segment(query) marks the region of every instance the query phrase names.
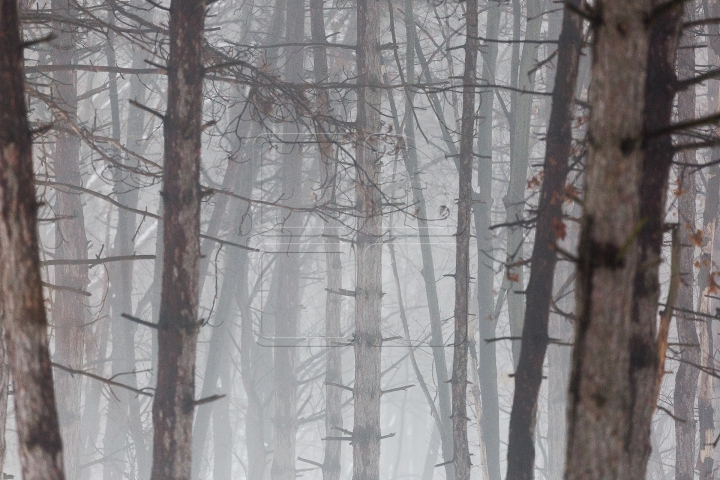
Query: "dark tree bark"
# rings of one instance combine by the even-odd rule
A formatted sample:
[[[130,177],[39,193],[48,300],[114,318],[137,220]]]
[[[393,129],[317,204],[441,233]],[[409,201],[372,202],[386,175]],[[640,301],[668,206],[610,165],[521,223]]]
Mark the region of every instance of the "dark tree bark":
[[[379,140],[376,134],[380,132],[381,76],[379,42],[380,34],[380,2],[372,0],[357,0],[357,74],[358,92],[356,126],[356,184],[358,225],[356,239],[356,259],[355,334],[353,343],[355,356],[354,411],[353,442],[353,480],[377,480],[380,475],[379,468],[381,433],[380,427],[381,371],[381,358],[382,336],[381,330],[382,268],[382,213],[379,177],[381,168],[380,154],[377,147]]]
[[[515,387],[511,414],[508,447],[508,480],[523,479],[532,479],[534,475],[535,443],[535,430],[538,396],[541,386],[545,354],[547,349],[550,307],[553,299],[553,283],[557,259],[555,248],[560,234],[564,236],[565,228],[562,217],[568,164],[572,142],[572,127],[575,85],[577,79],[579,59],[582,47],[582,19],[577,14],[566,8],[562,25],[557,53],[557,66],[550,118],[547,130],[546,150],[543,170],[544,174],[537,214],[535,241],[531,259],[530,278],[526,293],[526,305],[522,339],[522,347],[515,377]],[[579,7],[579,0],[571,0],[573,6]]]
[[[198,311],[200,190],[199,174],[201,141],[203,69],[202,58],[202,43],[206,4],[197,0],[173,0],[170,7],[169,39],[170,53],[167,69],[168,77],[168,106],[164,121],[165,149],[165,160],[163,172],[164,230],[163,268],[160,312],[158,326],[158,365],[157,386],[153,404],[154,446],[151,479],[156,480],[190,480],[191,474],[192,431],[194,407],[194,386],[196,343],[199,328]]]
[[[74,185],[82,185],[79,163],[80,138],[72,132],[72,128],[77,122],[77,97],[76,72],[68,70],[53,73],[52,96],[60,111],[56,113],[55,124],[57,131],[54,157],[56,178],[58,182]],[[84,297],[67,290],[56,290],[52,314],[55,327],[55,362],[78,370],[82,367],[84,347],[84,328],[87,312]],[[83,378],[58,370],[56,381],[58,411],[62,430],[66,469],[69,477],[75,479],[78,475],[80,444],[81,394]],[[80,192],[57,189],[54,210],[59,219],[55,225],[56,259],[87,259],[87,240]],[[76,12],[69,0],[53,0],[51,7],[61,20],[53,24],[53,33],[57,36],[52,51],[52,62],[57,65],[68,65],[73,63],[76,54],[75,43],[75,25],[70,21]],[[55,269],[55,284],[83,291],[88,283],[88,265],[57,265]]]
[[[16,1],[4,0],[0,5],[0,89],[3,93],[0,97],[0,261],[4,267],[0,271],[0,288],[2,292],[6,339],[13,379],[16,420],[22,475],[25,480],[63,480],[63,450],[56,406],[48,344],[47,323],[40,271],[39,248],[37,229],[37,209],[33,173],[32,142],[24,96],[23,52]]]
[[[642,225],[638,235],[639,265],[633,287],[633,314],[630,326],[631,344],[631,386],[634,399],[630,448],[635,478],[644,475],[651,448],[650,426],[657,399],[657,375],[659,358],[656,326],[660,290],[659,269],[662,259],[662,243],[665,230],[665,204],[668,176],[673,155],[672,142],[668,135],[648,139],[643,153],[640,214]],[[644,128],[646,132],[666,127],[670,124],[675,90],[675,62],[682,8],[672,8],[656,19],[652,28],[645,90]],[[661,1],[654,0],[653,6],[661,5]]]
[[[643,362],[655,362],[651,352],[639,351],[631,339],[630,330],[633,313],[633,283],[638,270],[639,251],[637,237],[640,226],[640,181],[642,172],[645,89],[651,26],[647,19],[651,13],[651,0],[604,0],[594,5],[592,84],[590,95],[589,150],[578,262],[576,330],[569,394],[568,437],[566,479],[637,479],[636,472],[646,466],[633,465],[631,438],[635,394],[631,367]]]
[[[469,255],[471,231],[472,191],[472,168],[474,161],[475,93],[477,61],[478,15],[478,0],[468,0],[466,6],[466,29],[465,56],[463,80],[463,99],[458,168],[459,182],[456,245],[454,335],[454,347],[451,385],[452,390],[453,458],[456,480],[469,480],[471,475],[471,463],[467,432],[467,408],[468,320],[470,293]]]

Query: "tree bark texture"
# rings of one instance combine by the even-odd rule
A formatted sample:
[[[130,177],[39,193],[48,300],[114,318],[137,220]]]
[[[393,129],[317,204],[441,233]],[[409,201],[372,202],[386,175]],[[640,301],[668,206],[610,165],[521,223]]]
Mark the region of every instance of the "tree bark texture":
[[[633,408],[630,449],[635,477],[644,476],[651,449],[651,423],[657,400],[657,375],[658,369],[657,316],[660,291],[659,269],[662,259],[662,245],[665,229],[665,202],[670,168],[673,155],[672,140],[668,134],[649,138],[645,143],[640,184],[641,199],[640,208],[641,225],[638,236],[639,261],[633,288],[633,313],[630,325],[631,359],[630,368]],[[675,73],[675,62],[682,9],[677,7],[668,10],[657,18],[652,26],[645,87],[644,130],[649,132],[669,126],[671,119],[674,95]],[[656,7],[663,2],[654,1],[652,5]]]
[[[26,480],[64,480],[62,443],[56,406],[48,344],[47,323],[41,280],[37,226],[37,204],[34,185],[31,132],[28,124],[24,93],[23,52],[16,1],[5,0],[0,3],[0,88],[3,93],[0,97],[0,261],[4,267],[0,271],[0,288],[2,292],[6,340],[13,379],[15,410],[22,476]]]
[[[565,228],[562,217],[569,157],[572,144],[572,127],[575,87],[582,44],[582,19],[566,7],[557,52],[557,70],[553,92],[552,105],[547,131],[546,150],[543,170],[544,174],[537,214],[535,241],[531,258],[530,277],[526,293],[526,306],[522,337],[522,347],[515,377],[515,387],[511,414],[508,447],[508,480],[528,480],[534,478],[535,442],[535,430],[538,396],[542,380],[544,361],[548,343],[550,306],[553,299],[553,283],[557,258],[555,250],[559,237],[564,236]],[[579,9],[580,1],[572,0],[572,5]]]
[[[353,344],[355,356],[353,449],[353,480],[379,480],[380,441],[381,359],[382,336],[381,332],[382,264],[382,214],[380,184],[381,159],[377,149],[380,124],[381,87],[382,83],[379,46],[380,30],[380,2],[372,0],[357,0],[357,57],[358,93],[356,127],[356,190],[358,210],[358,222],[356,240],[356,260],[355,335]]]
[[[457,480],[471,480],[471,462],[468,442],[467,421],[467,390],[468,378],[467,371],[469,346],[468,335],[468,327],[470,292],[469,252],[470,248],[472,202],[472,170],[474,161],[475,89],[477,64],[478,10],[477,0],[468,0],[466,6],[466,31],[462,111],[458,168],[459,181],[456,242],[454,334],[453,364],[451,381],[452,389],[453,461]]]
[[[54,72],[52,94],[59,110],[55,114],[55,124],[57,132],[54,157],[57,182],[81,186],[82,182],[79,164],[80,140],[71,130],[77,122],[77,97],[76,72],[67,70]],[[84,347],[84,327],[87,311],[84,297],[67,290],[56,290],[54,299],[52,315],[55,326],[55,361],[68,367],[78,369],[82,367]],[[70,478],[77,478],[80,448],[80,431],[82,378],[58,370],[56,381],[57,403],[63,438],[66,470]],[[54,213],[59,219],[56,224],[55,244],[56,248],[55,259],[87,259],[87,241],[81,197],[78,192],[57,189]],[[68,65],[73,63],[75,56],[75,26],[70,22],[59,20],[53,26],[53,32],[56,36],[52,51],[52,62],[57,65]],[[55,269],[55,284],[84,291],[88,283],[88,265],[57,265]],[[54,0],[51,5],[54,12],[62,19],[73,19],[74,9],[68,0]]]
[[[157,385],[153,405],[153,422],[154,426],[152,480],[189,480],[191,476],[192,431],[194,407],[194,386],[196,343],[199,327],[198,312],[200,191],[199,175],[201,139],[203,74],[202,43],[206,3],[196,0],[173,0],[170,9],[169,37],[170,53],[168,64],[168,106],[164,121],[165,149],[165,160],[163,172],[164,232],[163,267],[160,312],[158,326],[158,364]]]
[[[342,352],[339,342],[342,335],[341,320],[342,296],[329,291],[339,292],[342,288],[342,260],[340,252],[339,231],[338,226],[333,219],[327,219],[324,226],[326,271],[328,292],[325,307],[326,364],[325,381],[325,437],[336,436],[339,428],[343,428],[342,405],[342,389],[337,385],[343,385],[342,372]],[[317,108],[319,117],[315,121],[315,132],[317,137],[320,159],[322,198],[323,202],[335,203],[335,195],[337,179],[337,164],[334,160],[332,140],[328,133],[328,124],[322,120],[332,114],[332,108],[327,90],[320,88],[317,92]],[[326,441],[324,447],[323,480],[339,480],[342,473],[341,460],[342,441]],[[314,44],[321,44],[327,41],[324,14],[324,0],[310,0],[311,37]],[[319,45],[313,48],[313,70],[315,82],[320,83],[328,80],[328,63],[326,47]]]
[[[569,393],[568,432],[566,479],[636,479],[636,468],[632,464],[631,427],[636,398],[632,386],[631,365],[650,360],[647,352],[639,352],[630,335],[633,310],[633,284],[638,266],[637,230],[641,227],[639,186],[642,171],[643,109],[651,25],[646,20],[651,13],[650,0],[605,0],[594,5],[596,20],[593,24],[592,81],[590,96],[591,110],[589,124],[589,158],[586,171],[584,208],[578,256],[576,328]]]
[[[674,402],[675,428],[676,453],[675,472],[675,480],[692,480],[695,474],[697,425],[694,407],[698,384],[699,372],[696,366],[701,363],[696,317],[691,313],[694,309],[693,280],[694,276],[695,246],[692,235],[696,234],[696,188],[695,177],[696,169],[680,166],[678,174],[678,216],[681,248],[680,259],[680,283],[677,302],[678,311],[675,316],[677,324],[678,340],[681,345],[680,362],[675,378]],[[694,86],[679,92],[677,100],[678,121],[687,121],[695,118],[696,102]],[[677,70],[679,78],[689,78],[695,74],[695,54],[692,48],[679,48],[677,55]],[[696,155],[694,150],[686,150],[679,155],[679,161],[687,166],[696,163]],[[690,47],[693,43],[693,39],[686,35],[680,39],[680,47]],[[692,18],[693,2],[685,5],[685,19]]]

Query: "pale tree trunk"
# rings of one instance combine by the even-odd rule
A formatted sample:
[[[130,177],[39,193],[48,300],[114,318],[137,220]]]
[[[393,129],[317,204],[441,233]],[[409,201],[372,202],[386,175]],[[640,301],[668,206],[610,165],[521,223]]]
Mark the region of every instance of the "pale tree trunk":
[[[500,480],[500,444],[499,403],[497,377],[496,343],[486,341],[496,337],[496,319],[494,315],[494,291],[493,234],[491,230],[493,153],[493,111],[495,92],[490,89],[480,93],[478,144],[478,184],[479,190],[478,201],[473,204],[478,264],[477,279],[478,323],[479,336],[478,349],[478,375],[483,408],[483,415],[481,423],[483,442],[486,446],[489,480]],[[485,81],[494,83],[498,52],[498,42],[489,41],[480,47],[483,61],[483,77]],[[491,40],[498,39],[501,11],[501,4],[490,4],[487,16],[485,37]]]
[[[200,187],[199,175],[201,143],[203,69],[202,58],[202,43],[206,4],[195,0],[173,0],[170,9],[169,36],[170,54],[167,68],[168,78],[168,106],[164,121],[165,151],[163,176],[164,228],[163,270],[158,335],[158,365],[157,384],[153,405],[153,462],[151,476],[153,480],[187,480],[191,478],[192,428],[194,401],[196,343],[199,329],[198,313],[199,259]]]
[[[297,381],[295,371],[298,315],[300,307],[300,256],[303,216],[300,212],[291,212],[285,217],[282,225],[280,251],[277,267],[280,275],[278,308],[275,315],[274,356],[275,408],[273,421],[274,450],[270,476],[274,480],[295,480],[296,472],[295,468],[297,424]],[[301,203],[302,179],[302,149],[299,125],[293,122],[283,125],[283,139],[285,151],[282,157],[282,194],[286,204],[298,207]],[[286,38],[289,43],[302,43],[304,39],[305,11],[304,1],[288,1],[286,12]],[[300,47],[291,47],[286,50],[285,81],[289,83],[300,83],[303,78],[304,50]]]
[[[404,19],[407,45],[416,47],[406,49],[404,74],[399,55],[395,55],[397,66],[401,79],[405,85],[405,108],[403,125],[401,125],[392,92],[388,90],[388,95],[396,131],[403,131],[405,146],[402,150],[402,156],[410,181],[415,216],[417,223],[422,265],[421,273],[427,298],[430,323],[430,346],[432,351],[435,369],[439,410],[436,420],[441,434],[443,463],[447,480],[452,480],[454,476],[450,388],[448,377],[445,342],[442,327],[443,326],[437,290],[435,269],[432,251],[432,242],[428,223],[427,206],[422,182],[415,137],[414,91],[410,86],[416,83],[415,70],[415,52],[422,56],[417,37],[412,0],[405,0],[404,11]],[[388,1],[388,6],[393,22],[394,16],[392,2]],[[453,152],[454,144],[449,136],[447,144]],[[386,85],[391,84],[385,72],[384,77]],[[436,114],[441,121],[441,112],[438,106]],[[392,25],[393,38],[396,43],[394,25]],[[428,400],[432,402],[431,409],[435,409],[435,400]],[[432,101],[440,104],[436,94]],[[421,59],[420,64],[426,63]]]
[[[713,471],[713,444],[715,439],[714,430],[713,390],[712,377],[710,373],[714,371],[713,351],[712,318],[704,318],[699,323],[700,364],[702,368],[699,375],[698,410],[699,445],[697,461],[697,469],[700,475],[700,480],[710,480],[714,478]],[[700,312],[706,315],[712,315],[711,308],[712,300],[708,297],[713,295],[708,285],[708,276],[715,274],[704,270],[705,262],[710,262],[713,245],[716,219],[714,218],[706,226],[704,239],[707,243],[703,249],[699,279],[700,291]],[[706,214],[709,206],[710,194],[706,198]],[[715,196],[715,208],[717,208],[717,196]],[[714,182],[716,189],[718,182]],[[708,184],[709,188],[713,179]]]
[[[524,226],[522,221],[525,204],[525,194],[530,148],[530,137],[533,100],[533,95],[528,93],[512,93],[511,153],[510,178],[507,194],[503,199],[506,212],[506,221],[509,225],[507,231],[507,245],[506,276],[510,283],[507,294],[509,320],[511,335],[516,338],[521,337],[525,312],[525,296],[521,293],[524,288],[523,248]],[[532,91],[535,85],[535,70],[538,54],[538,42],[543,15],[541,0],[528,0],[526,14],[528,19],[525,31],[525,39],[530,41],[523,44],[523,50],[518,62],[518,71],[513,75],[513,79],[517,78],[516,86],[521,90]],[[512,350],[514,366],[518,365],[522,342],[513,340]],[[517,10],[514,17],[519,18]]]
[[[594,38],[589,130],[590,146],[585,181],[585,195],[578,255],[576,329],[569,397],[566,479],[644,479],[644,466],[634,466],[629,444],[631,431],[634,398],[630,370],[631,363],[642,360],[631,341],[629,332],[633,314],[633,284],[638,264],[637,230],[641,224],[639,189],[643,156],[642,147],[644,94],[651,28],[646,19],[651,13],[651,0],[604,0],[594,5],[597,21],[592,25]]]
[[[468,327],[470,292],[469,252],[471,232],[472,196],[472,168],[474,161],[475,90],[477,63],[478,13],[478,0],[467,0],[465,19],[466,25],[465,58],[464,63],[462,113],[460,139],[460,153],[458,161],[458,172],[459,180],[456,242],[454,333],[453,365],[451,382],[452,388],[453,460],[457,480],[469,480],[471,475],[471,462],[468,442],[467,421],[467,392],[468,337],[469,331]]]
[[[714,460],[713,455],[715,437],[714,430],[713,388],[714,356],[713,322],[711,318],[705,317],[698,323],[699,331],[701,366],[699,381],[698,407],[699,447],[697,465],[701,480],[709,480],[714,478]],[[715,281],[710,282],[710,276],[716,274],[713,262],[717,263],[717,258],[714,254],[718,212],[720,197],[720,167],[714,165],[708,169],[703,217],[702,251],[697,280],[699,295],[697,303],[701,313],[712,316],[713,296],[717,296]],[[708,115],[716,112],[717,99],[713,98],[712,85],[709,89],[710,101]]]
[[[678,217],[681,247],[680,264],[681,280],[678,293],[676,320],[680,347],[680,364],[676,373],[674,395],[674,415],[679,420],[675,422],[676,451],[675,474],[676,480],[692,480],[695,474],[697,425],[694,408],[698,384],[700,358],[699,339],[697,334],[696,317],[690,313],[694,310],[693,291],[695,248],[692,236],[695,232],[696,198],[695,168],[680,165],[678,174],[679,186]],[[691,87],[679,92],[677,102],[678,120],[682,122],[695,118],[695,88]],[[677,69],[679,78],[688,78],[694,75],[695,65],[694,50],[690,48],[680,48],[677,54]],[[680,153],[679,160],[683,165],[690,165],[696,163],[695,151],[690,150]],[[680,41],[680,47],[688,47],[693,44],[693,39],[683,35]],[[692,18],[693,2],[685,6],[686,19]]]
[[[272,388],[270,384],[272,361],[270,349],[259,346],[254,337],[253,319],[250,307],[248,286],[249,260],[248,255],[240,255],[239,260],[239,275],[236,300],[241,317],[241,336],[240,363],[243,386],[248,399],[248,406],[245,421],[245,433],[248,461],[248,480],[263,480],[266,464],[266,442],[270,443],[270,438],[265,433],[265,408],[272,398]],[[258,159],[258,151],[253,147],[242,174],[245,190],[251,193]],[[246,209],[241,215],[239,209],[235,224],[245,233],[252,223],[251,213]]]
[[[542,381],[544,360],[548,342],[550,306],[553,299],[553,283],[557,261],[556,242],[564,238],[566,228],[562,218],[566,179],[572,143],[572,127],[575,87],[582,44],[582,19],[568,8],[564,15],[557,53],[558,62],[547,134],[545,158],[543,169],[544,175],[537,213],[535,241],[531,258],[530,277],[526,294],[527,303],[522,334],[522,347],[515,377],[515,387],[510,421],[507,480],[533,479],[534,475],[535,451],[535,429],[539,394]],[[580,4],[578,0],[571,0],[574,7],[578,8]]]
[[[60,110],[55,116],[57,135],[55,147],[55,177],[57,182],[79,186],[83,185],[79,165],[80,139],[72,133],[72,127],[77,121],[76,71],[68,70],[54,72],[52,95]],[[76,369],[81,369],[83,361],[84,332],[83,326],[86,322],[87,311],[84,297],[67,290],[56,290],[52,315],[55,326],[55,362]],[[80,447],[81,391],[83,378],[58,370],[56,385],[58,412],[62,429],[66,469],[70,478],[77,478]],[[80,193],[69,190],[57,189],[54,211],[58,219],[56,223],[55,259],[87,259],[87,240],[85,230],[83,210]],[[51,58],[54,65],[68,65],[73,63],[75,56],[74,26],[69,22],[58,21],[53,27],[56,38]],[[83,291],[88,283],[88,265],[57,265],[55,269],[55,284]],[[73,18],[74,10],[68,0],[53,0],[52,10],[61,18]]]
[[[3,301],[2,307],[8,351],[13,378],[15,409],[22,477],[27,480],[63,480],[63,450],[56,406],[48,344],[47,323],[40,270],[37,213],[38,205],[35,195],[33,172],[32,142],[24,96],[23,52],[16,1],[4,0],[0,6],[0,88],[3,93],[0,97],[0,204],[2,212],[0,219],[0,285]]]
[[[325,437],[334,437],[343,426],[342,407],[342,390],[338,385],[343,385],[342,372],[342,350],[339,345],[341,338],[341,318],[342,296],[330,292],[339,292],[342,288],[342,267],[340,251],[339,230],[335,221],[331,218],[326,220],[324,227],[327,285],[327,294],[325,308],[326,364],[325,382],[326,386],[325,401]],[[333,158],[332,140],[328,134],[325,119],[333,114],[327,89],[318,89],[317,94],[317,117],[315,121],[315,131],[317,138],[321,173],[322,203],[334,204],[337,179],[337,163]],[[326,48],[322,44],[327,43],[324,15],[324,0],[310,0],[311,35],[313,43],[320,44],[313,48],[313,70],[315,82],[319,84],[328,81],[328,65]],[[324,447],[324,457],[322,471],[324,480],[339,480],[342,472],[341,461],[341,441],[326,441]]]
[[[379,470],[381,433],[380,426],[381,374],[381,358],[382,336],[381,332],[382,214],[380,183],[381,160],[377,147],[379,141],[376,134],[380,132],[381,76],[379,44],[380,30],[380,2],[372,0],[357,0],[357,74],[358,92],[356,126],[356,175],[355,188],[357,197],[358,223],[355,248],[356,256],[355,334],[353,343],[355,362],[353,449],[353,480],[378,480],[380,476]]]
[[[150,478],[150,455],[147,448],[145,435],[141,420],[139,398],[124,389],[115,389],[110,401],[105,449],[112,457],[103,462],[105,478],[122,478],[124,462],[126,430],[133,442],[138,473],[141,480]],[[137,381],[134,372],[136,368],[134,335],[137,325],[122,318],[121,314],[132,314],[133,261],[109,264],[111,309],[112,313],[111,325],[113,341],[112,376],[122,376],[123,381],[133,388],[137,388]],[[117,228],[112,251],[112,256],[131,256],[134,252],[133,237],[136,231],[136,213],[119,207]],[[137,208],[139,192],[135,175],[114,164],[111,168],[114,184],[114,192],[118,202],[131,209]],[[127,149],[135,153],[142,153],[139,143],[144,133],[144,111],[138,108],[131,108],[128,113]],[[109,90],[113,139],[120,141],[121,132],[117,77],[115,73],[109,73]],[[144,86],[138,76],[132,76],[130,82],[132,99],[140,103],[144,102]],[[121,161],[119,149],[111,148],[111,155],[130,169],[138,168],[139,162],[129,154]],[[115,68],[114,34],[110,31],[106,50],[108,65]],[[144,62],[139,54],[134,54],[133,63],[135,68],[140,68]],[[114,17],[110,18],[114,25]]]
[[[225,466],[232,457],[231,438],[218,444],[215,440],[227,435],[231,428],[228,420],[218,421],[224,416],[229,404],[231,390],[229,384],[231,362],[229,336],[233,330],[233,308],[240,278],[245,272],[239,268],[240,263],[247,254],[247,250],[230,246],[226,252],[225,270],[206,359],[201,392],[199,398],[207,398],[213,395],[224,395],[224,398],[214,402],[203,404],[198,407],[193,430],[193,479],[202,477],[204,457],[211,420],[213,427],[214,463],[213,474],[216,479],[230,478],[231,471]],[[243,155],[241,148],[244,138],[249,130],[250,123],[240,118],[243,103],[239,103],[231,109],[231,122],[228,131],[232,152],[228,159],[223,185],[223,189],[247,198],[251,197],[252,177],[245,175],[251,171],[252,155]],[[233,199],[224,194],[216,203],[208,228],[208,235],[217,236],[220,225],[228,210],[236,212],[230,223],[232,231],[237,232],[248,209],[246,202]],[[204,262],[210,255],[209,245],[202,241],[200,250],[206,252],[200,263],[200,274],[204,276],[209,262]],[[240,229],[239,238],[230,239],[235,243],[244,244],[247,240]],[[237,133],[234,130],[236,124],[240,124]],[[222,387],[216,387],[219,379]]]

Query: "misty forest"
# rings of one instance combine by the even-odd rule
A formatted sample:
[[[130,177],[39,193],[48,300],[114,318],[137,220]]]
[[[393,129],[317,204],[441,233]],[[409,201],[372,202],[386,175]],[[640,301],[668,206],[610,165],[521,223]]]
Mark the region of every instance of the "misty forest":
[[[0,469],[3,479],[48,480],[441,480],[687,480],[720,478],[720,0],[0,0]]]

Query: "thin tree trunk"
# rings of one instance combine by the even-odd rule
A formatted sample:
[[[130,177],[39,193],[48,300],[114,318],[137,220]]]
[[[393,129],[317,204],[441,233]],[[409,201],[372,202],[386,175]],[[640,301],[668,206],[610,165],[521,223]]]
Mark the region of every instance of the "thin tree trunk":
[[[133,261],[117,262],[109,266],[112,315],[111,323],[113,341],[112,376],[122,376],[124,382],[137,389],[135,347],[135,332],[138,325],[121,318],[122,313],[132,314]],[[103,464],[109,471],[109,478],[121,478],[123,467],[117,467],[126,463],[121,460],[124,453],[125,431],[132,437],[139,478],[143,480],[149,478],[151,461],[141,420],[139,398],[124,389],[116,389],[110,399],[113,415],[108,415],[109,425],[106,433],[109,443],[104,450],[120,461],[106,460]],[[136,231],[136,214],[121,207],[118,211],[118,221],[112,254],[118,256],[131,256],[134,252],[134,235]],[[137,208],[139,193],[138,184],[133,175],[117,166],[112,166],[114,190],[118,202],[132,209]],[[132,152],[141,153],[143,149],[139,144],[143,134],[145,114],[140,108],[130,108],[128,114],[127,148]],[[110,73],[109,78],[112,131],[113,138],[119,142],[121,136],[120,113],[116,73]],[[130,86],[134,101],[144,102],[144,86],[137,76],[132,76]],[[138,168],[138,161],[130,155],[121,160],[119,149],[111,148],[111,155],[130,169]],[[111,30],[108,34],[107,58],[109,66],[116,66],[114,43],[114,35]],[[137,53],[132,60],[137,69],[144,63]],[[115,23],[111,16],[111,24]]]
[[[525,204],[525,193],[530,150],[530,138],[533,98],[533,94],[512,92],[511,156],[510,177],[507,194],[503,199],[506,212],[506,221],[509,225],[507,232],[507,247],[506,276],[510,283],[507,295],[510,329],[512,337],[518,337],[522,335],[525,313],[524,278],[523,255],[524,233],[523,215]],[[538,47],[536,42],[539,38],[543,14],[540,0],[527,0],[527,23],[525,31],[525,40],[531,41],[523,44],[523,50],[518,63],[519,71],[512,77],[517,79],[516,87],[529,92],[534,89]],[[522,342],[514,341],[512,346],[513,360],[516,369],[519,361]],[[520,16],[515,11],[515,17]]]
[[[395,131],[404,131],[405,148],[402,149],[402,157],[410,180],[413,202],[416,210],[414,214],[417,222],[422,265],[421,273],[427,298],[431,333],[431,347],[437,379],[437,392],[439,411],[436,420],[441,433],[443,464],[447,480],[452,480],[454,476],[451,407],[450,389],[448,378],[445,343],[442,327],[442,322],[437,290],[435,269],[432,251],[432,243],[428,223],[427,206],[422,182],[415,137],[414,91],[407,85],[412,85],[416,82],[414,68],[416,50],[421,55],[417,41],[414,16],[411,0],[406,0],[404,18],[408,45],[415,45],[415,49],[406,49],[405,74],[399,56],[394,55],[401,80],[405,86],[405,103],[404,122],[401,124],[392,92],[388,89],[388,95]],[[388,7],[391,14],[391,23],[394,19],[392,2],[388,1]],[[386,86],[391,84],[386,71],[383,75]],[[390,26],[395,44],[396,42],[394,25]],[[429,400],[431,409],[435,409],[435,400]],[[450,152],[455,144],[449,139]],[[436,114],[442,114],[438,107]]]
[[[458,170],[459,179],[456,247],[454,333],[454,346],[452,380],[453,461],[457,480],[470,480],[471,464],[467,432],[467,400],[468,320],[470,293],[469,251],[471,232],[472,192],[472,166],[474,161],[475,89],[477,64],[478,8],[477,0],[468,0],[466,6],[466,26],[465,59],[463,79],[463,99]]]
[[[153,405],[153,422],[154,428],[152,480],[189,480],[191,476],[192,428],[195,399],[194,395],[196,343],[199,329],[198,313],[199,261],[200,185],[199,176],[201,140],[203,75],[202,44],[206,4],[195,0],[173,0],[170,9],[169,35],[170,52],[167,70],[168,76],[168,106],[164,122],[165,146],[165,160],[163,173],[164,229],[163,269],[158,336],[158,366],[157,385]]]
[[[546,150],[543,170],[544,174],[537,214],[535,241],[531,259],[530,278],[526,293],[527,303],[523,327],[522,344],[516,375],[508,445],[508,480],[531,480],[534,476],[535,450],[535,430],[538,396],[541,386],[545,354],[547,349],[550,307],[553,300],[553,283],[557,261],[556,242],[565,237],[565,225],[562,218],[566,179],[572,141],[572,127],[575,83],[577,79],[579,59],[582,47],[582,18],[567,8],[564,15],[557,53],[558,63],[553,93],[551,114],[547,130]],[[574,7],[579,8],[580,1],[571,0]]]
[[[32,142],[24,96],[23,50],[16,1],[4,0],[0,5],[0,89],[3,93],[0,97],[0,204],[2,212],[0,219],[0,285],[3,301],[2,307],[8,353],[13,377],[15,409],[22,477],[27,480],[63,480],[63,450],[54,392],[50,358],[48,348],[47,323],[40,270],[37,213],[38,204],[35,195],[33,172]]]
[[[353,343],[355,359],[353,449],[353,480],[378,480],[380,476],[379,470],[381,433],[380,427],[381,373],[381,358],[382,336],[381,330],[382,266],[382,213],[380,187],[381,161],[377,146],[379,141],[376,135],[380,130],[381,76],[379,44],[380,34],[380,2],[372,0],[357,0],[357,74],[358,92],[356,126],[356,185],[358,225],[356,239],[356,261],[355,334]]]
[[[480,192],[473,209],[475,225],[478,264],[477,279],[477,292],[479,325],[478,360],[478,375],[483,408],[483,415],[481,423],[483,441],[486,447],[487,455],[489,480],[501,480],[500,451],[499,401],[497,375],[496,343],[486,341],[496,337],[496,319],[494,313],[494,291],[493,234],[490,229],[493,200],[492,194],[493,152],[493,113],[495,94],[491,89],[480,93],[479,127],[478,136],[478,184]],[[486,81],[494,83],[498,52],[498,42],[489,41],[480,47],[483,60],[483,77]],[[501,4],[490,4],[487,17],[485,37],[490,40],[498,39],[501,11]]]
[[[325,307],[326,365],[325,382],[326,386],[325,405],[325,437],[336,436],[343,426],[342,407],[342,389],[337,385],[343,385],[342,372],[342,351],[338,343],[342,335],[341,328],[341,318],[342,296],[330,292],[339,292],[342,288],[342,267],[340,249],[339,230],[334,219],[327,219],[324,227],[327,285],[328,290]],[[332,140],[327,134],[327,125],[323,119],[333,114],[327,89],[319,89],[317,93],[318,117],[315,122],[320,160],[322,193],[321,202],[334,204],[337,179],[337,163],[333,158]],[[313,69],[315,82],[319,84],[328,81],[328,64],[326,47],[319,45],[327,42],[324,14],[324,0],[310,0],[310,13],[312,42],[318,45],[313,48]],[[339,480],[342,473],[341,460],[341,441],[326,441],[324,447],[323,480]]]
[[[630,366],[637,361],[645,361],[645,356],[639,357],[629,335],[633,312],[633,282],[638,269],[637,235],[640,225],[640,184],[643,156],[643,114],[646,74],[651,30],[647,19],[651,12],[651,0],[603,0],[593,6],[598,19],[592,25],[594,35],[590,121],[589,125],[590,151],[585,180],[586,186],[578,256],[576,330],[569,395],[568,432],[566,479],[643,479],[645,466],[634,465],[630,442],[634,396]]]
[[[696,366],[701,362],[695,315],[686,313],[676,314],[679,344],[681,344],[680,361],[675,381],[674,400],[674,415],[678,420],[675,424],[676,450],[675,475],[676,480],[692,480],[695,474],[697,425],[694,408],[698,384],[699,371]],[[681,280],[678,293],[678,310],[692,312],[694,308],[693,281],[694,277],[695,245],[691,237],[696,233],[696,199],[695,170],[691,167],[680,167],[678,191],[680,195],[678,206],[678,216],[681,244],[680,268]],[[687,121],[695,118],[696,103],[694,86],[679,93],[677,101],[678,121]],[[691,48],[679,48],[677,55],[677,68],[679,78],[688,78],[695,74],[695,51]],[[681,152],[679,159],[684,165],[690,165],[696,162],[695,150]],[[680,41],[680,47],[688,47],[693,44],[693,39],[683,35]],[[685,19],[692,19],[693,3],[691,2],[685,5]]]

